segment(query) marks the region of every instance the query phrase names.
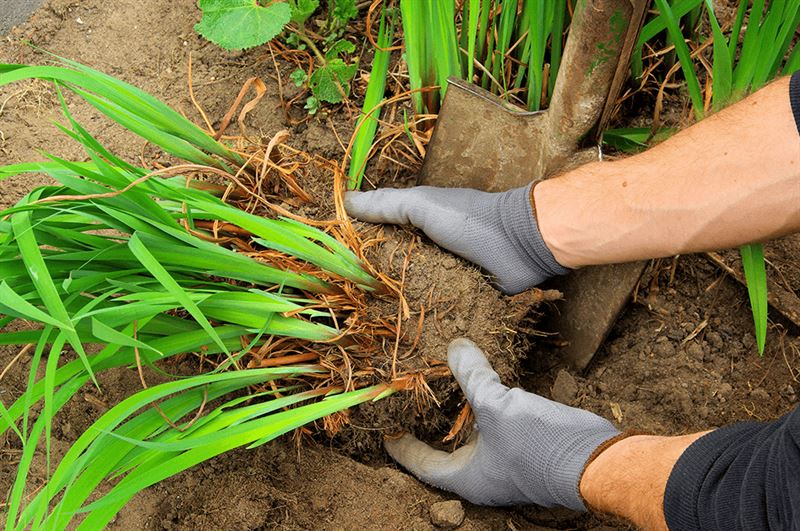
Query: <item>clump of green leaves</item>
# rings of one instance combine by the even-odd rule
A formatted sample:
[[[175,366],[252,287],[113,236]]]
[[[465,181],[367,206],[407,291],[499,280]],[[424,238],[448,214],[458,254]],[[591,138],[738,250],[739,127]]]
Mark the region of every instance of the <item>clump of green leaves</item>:
[[[342,55],[355,52],[355,44],[345,40],[335,42],[326,52],[324,65],[315,69],[309,80],[309,85],[315,97],[322,101],[333,103],[338,103],[350,95],[350,83],[357,70],[357,63],[348,64],[342,59]]]
[[[348,64],[343,57],[355,51],[355,45],[347,40],[339,40],[330,47],[321,59],[322,63],[316,67],[310,77],[303,69],[297,69],[291,73],[290,78],[295,85],[299,87],[305,84],[311,89],[312,94],[306,101],[305,108],[313,115],[319,110],[321,102],[340,103],[350,95],[350,82],[354,77],[358,67],[357,62]]]
[[[439,85],[439,92],[415,93],[414,99],[417,112],[437,112],[445,91],[447,77],[455,76],[478,84],[503,98],[532,110],[539,110],[551,95],[561,59],[564,29],[568,23],[567,3],[563,0],[526,0],[520,3],[516,0],[464,0],[461,13],[456,13],[456,2],[452,0],[431,1],[423,0],[401,0],[400,4],[411,89]]]
[[[131,497],[148,486],[231,449],[256,446],[321,417],[392,392],[392,387],[380,386],[343,393],[336,385],[315,389],[302,386],[303,378],[324,371],[319,365],[233,371],[246,354],[269,343],[272,336],[292,337],[305,342],[336,342],[342,333],[328,316],[338,311],[322,295],[336,291],[333,282],[348,282],[365,291],[378,286],[355,255],[331,235],[291,219],[269,219],[239,210],[199,186],[189,186],[177,170],[171,178],[160,177],[113,154],[72,117],[61,91],[70,91],[116,122],[173,155],[190,162],[192,171],[234,172],[246,164],[242,157],[152,96],[128,84],[74,62],[61,60],[62,66],[0,65],[0,86],[29,79],[51,80],[58,90],[67,124],[57,126],[85,148],[87,162],[71,161],[46,153],[47,161],[0,167],[0,178],[32,172],[47,174],[58,184],[36,188],[13,207],[0,212],[0,344],[33,346],[27,388],[13,404],[0,401],[0,435],[10,431],[20,440],[23,449],[6,509],[6,529],[65,529],[85,514],[80,528],[102,529]],[[143,365],[170,377],[156,364],[177,355],[198,352],[220,361],[212,372],[190,378],[178,377],[130,396],[98,419],[51,469],[50,443],[53,418],[63,406],[102,370]],[[246,247],[284,257],[283,263],[265,262],[215,242],[204,226],[222,220],[249,234]],[[44,445],[49,481],[34,489],[28,478],[36,451]],[[223,397],[268,382],[277,382],[274,391],[246,393],[233,399]],[[182,418],[217,398],[226,402],[188,422]],[[94,496],[104,480],[119,479],[106,495]],[[63,351],[70,345],[76,358],[66,361]],[[83,347],[87,343],[102,345],[96,354]],[[18,332],[5,327],[19,323]]]
[[[347,56],[355,51],[355,44],[341,38],[348,22],[359,14],[354,0],[338,0],[331,2],[328,19],[321,31],[324,37],[321,47],[325,49],[324,54],[311,37],[305,26],[319,7],[319,0],[291,0],[287,2],[277,1],[263,5],[254,0],[200,0],[198,4],[203,13],[203,19],[194,27],[199,34],[226,49],[243,49],[263,45],[288,29],[287,43],[299,49],[311,49],[317,63],[310,76],[303,70],[292,72],[291,79],[298,86],[307,85],[312,94],[307,100],[305,108],[312,114],[318,111],[322,102],[339,103],[349,96],[351,82],[357,70],[357,62],[348,62]]]

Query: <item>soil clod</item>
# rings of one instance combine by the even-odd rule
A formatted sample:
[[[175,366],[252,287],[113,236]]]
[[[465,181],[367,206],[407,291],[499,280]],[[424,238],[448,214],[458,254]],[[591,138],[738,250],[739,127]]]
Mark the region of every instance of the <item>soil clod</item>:
[[[459,527],[464,519],[465,514],[463,506],[461,502],[457,500],[451,500],[432,504],[429,509],[431,521],[436,527],[444,529],[453,529]]]
[[[552,399],[561,403],[569,405],[573,403],[577,397],[578,391],[578,385],[574,377],[568,372],[562,369],[558,373],[554,384],[551,390],[551,395]]]

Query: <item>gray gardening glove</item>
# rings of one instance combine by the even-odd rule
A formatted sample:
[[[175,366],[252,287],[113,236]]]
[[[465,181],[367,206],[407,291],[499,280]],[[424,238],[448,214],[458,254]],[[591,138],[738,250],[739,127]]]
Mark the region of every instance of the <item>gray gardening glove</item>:
[[[586,510],[579,493],[579,480],[588,459],[599,446],[620,433],[610,422],[592,413],[557,403],[518,388],[510,389],[502,384],[480,349],[470,340],[462,338],[452,341],[448,349],[448,364],[469,401],[476,416],[478,433],[468,444],[452,453],[435,450],[411,435],[384,442],[388,453],[405,468],[421,480],[442,489],[454,492],[473,503],[487,505],[534,504],[547,507],[561,506],[576,510]]]
[[[382,189],[366,192],[348,192],[345,197],[345,207],[349,214],[361,220],[376,223],[410,224],[423,230],[428,237],[442,247],[478,265],[493,275],[499,288],[506,293],[518,293],[539,284],[551,276],[568,273],[567,269],[558,264],[543,240],[533,213],[529,186],[500,193],[489,193],[471,189],[452,189],[423,186],[406,189]]]

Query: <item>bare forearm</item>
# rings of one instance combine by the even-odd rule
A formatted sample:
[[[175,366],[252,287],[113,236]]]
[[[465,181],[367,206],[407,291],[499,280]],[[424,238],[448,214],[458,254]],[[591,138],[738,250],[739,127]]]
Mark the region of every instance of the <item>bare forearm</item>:
[[[800,140],[788,99],[789,79],[785,77],[731,107],[677,134],[672,138],[641,154],[622,160],[589,164],[557,178],[540,183],[534,191],[538,223],[545,241],[560,264],[570,267],[622,262],[738,246],[749,242],[766,240],[800,230]]]
[[[589,506],[594,510],[629,520],[640,528],[662,530],[667,529],[663,508],[664,494],[669,476],[676,462],[686,448],[706,432],[677,437],[649,436],[632,436],[613,444],[588,465],[581,479],[579,491]]]

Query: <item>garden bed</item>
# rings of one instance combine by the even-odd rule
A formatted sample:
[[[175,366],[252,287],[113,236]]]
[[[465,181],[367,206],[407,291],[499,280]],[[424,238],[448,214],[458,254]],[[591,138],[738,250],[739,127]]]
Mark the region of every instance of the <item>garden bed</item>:
[[[800,339],[796,328],[773,311],[764,357],[757,355],[744,287],[701,256],[653,261],[632,302],[585,374],[570,371],[559,359],[557,337],[537,335],[536,315],[529,312],[532,302],[540,303],[543,296],[534,292],[512,299],[493,290],[478,271],[427,242],[406,229],[384,229],[386,241],[369,253],[374,265],[395,279],[402,278],[408,309],[397,351],[402,367],[417,368],[444,359],[447,340],[465,334],[485,348],[505,383],[526,388],[616,420],[620,426],[660,433],[685,433],[740,420],[775,418],[796,405],[800,391]],[[403,393],[350,411],[349,423],[332,438],[322,434],[295,440],[288,436],[252,451],[238,449],[141,493],[120,514],[113,525],[121,529],[389,528],[430,528],[429,505],[452,496],[426,487],[396,469],[381,448],[382,435],[408,427],[429,440],[440,439],[450,429],[463,402],[450,377],[429,382],[442,407],[436,407],[428,394]],[[212,121],[222,118],[246,79],[259,75],[267,85],[267,94],[247,118],[248,133],[268,139],[284,128],[290,132],[288,144],[329,159],[340,161],[344,153],[337,136],[346,142],[354,128],[347,108],[329,110],[299,124],[287,123],[275,77],[276,64],[285,80],[294,67],[261,52],[227,53],[194,34],[193,27],[199,16],[194,1],[169,2],[123,0],[116,2],[50,0],[0,45],[0,62],[37,63],[43,58],[20,41],[26,39],[48,50],[92,66],[145,89],[199,122],[199,118],[187,94],[187,65],[191,54],[195,95]],[[56,133],[50,121],[57,118],[57,98],[44,83],[33,82],[0,90],[0,159],[5,163],[39,159],[37,149],[79,157],[78,147]],[[88,386],[54,419],[53,453],[57,457],[109,406],[142,387],[134,371],[116,370],[102,374],[102,393]],[[464,529],[609,528],[619,523],[565,512],[526,508],[490,510],[468,505]],[[125,157],[152,156],[138,139],[107,126],[92,109],[76,104],[72,113]],[[787,287],[798,293],[800,237],[794,236],[767,250],[773,274],[779,269]],[[304,186],[313,193],[315,204],[305,207],[304,215],[323,219],[332,215],[332,182],[325,172],[310,172]],[[0,396],[6,404],[25,387],[28,366],[23,356],[0,380]],[[0,494],[8,492],[20,450],[8,436],[0,448]],[[40,181],[30,176],[0,183],[0,206],[11,205]],[[404,186],[414,183],[409,172],[376,171],[368,176],[379,185]],[[397,300],[386,298],[373,300],[375,314],[390,316],[397,312]],[[5,367],[19,351],[0,349],[0,367]],[[383,348],[388,363],[395,347],[391,337]],[[41,482],[45,479],[43,461],[34,470]],[[191,360],[183,360],[175,372],[191,369]],[[296,121],[304,117],[299,106],[290,114]]]

